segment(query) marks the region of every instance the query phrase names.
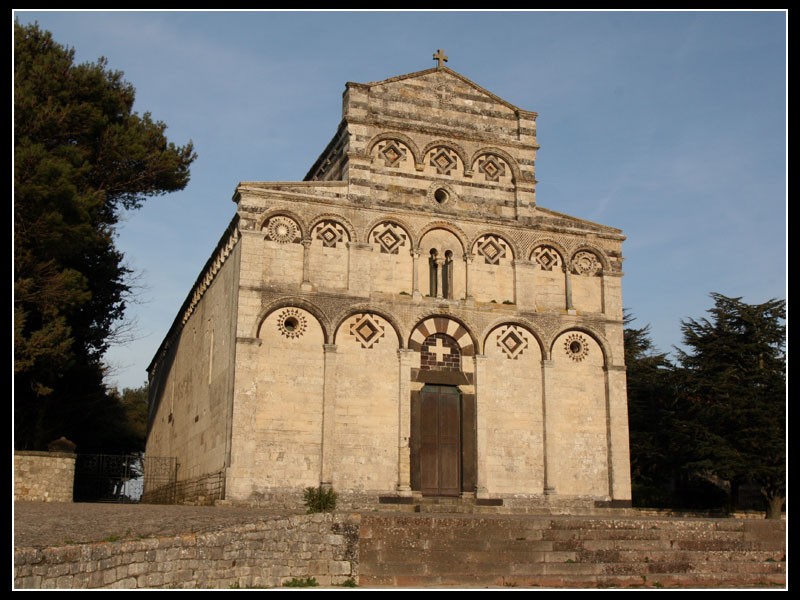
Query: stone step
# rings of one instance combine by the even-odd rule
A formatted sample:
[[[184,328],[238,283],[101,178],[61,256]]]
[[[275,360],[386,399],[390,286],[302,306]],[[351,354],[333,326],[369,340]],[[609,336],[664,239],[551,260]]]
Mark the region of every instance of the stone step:
[[[566,577],[562,575],[533,576],[525,575],[486,575],[473,573],[453,576],[427,576],[405,575],[360,576],[359,583],[362,587],[425,588],[479,587],[492,588],[579,588],[589,589],[626,588],[632,589],[641,588],[651,589],[669,588],[710,588],[714,589],[727,588],[754,588],[761,589],[780,588],[785,586],[785,574],[766,574],[749,577],[732,577],[727,574],[686,574],[674,575],[668,574],[600,576],[592,575]]]
[[[705,520],[568,517],[533,517],[425,514],[364,517],[361,524],[360,569],[361,585],[416,585],[423,587],[466,585],[545,587],[688,587],[723,587],[729,582],[735,586],[777,586],[786,582],[785,522],[709,519]]]

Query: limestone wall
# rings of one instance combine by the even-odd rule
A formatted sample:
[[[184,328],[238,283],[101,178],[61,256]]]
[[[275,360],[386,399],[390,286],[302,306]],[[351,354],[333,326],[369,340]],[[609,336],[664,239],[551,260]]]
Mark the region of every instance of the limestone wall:
[[[344,321],[337,330],[336,341],[334,387],[335,421],[332,434],[334,444],[330,482],[334,488],[358,491],[366,490],[384,493],[394,491],[397,482],[398,462],[399,418],[398,351],[400,342],[396,332],[386,320],[375,314],[357,313]]]
[[[274,489],[317,486],[320,482],[325,357],[323,351],[325,336],[317,318],[306,310],[292,307],[275,310],[263,320],[255,343],[240,343],[233,418],[231,462],[228,477],[228,497],[242,499]]]
[[[45,548],[16,548],[14,559],[14,586],[20,589],[90,589],[99,588],[130,589],[153,588],[237,589],[277,587],[292,579],[315,578],[320,586],[336,585],[358,576],[358,516],[318,514],[273,518],[252,524],[229,527],[219,531],[170,537]]]
[[[72,502],[75,464],[76,455],[68,453],[23,451],[14,451],[14,500],[25,501],[60,502]]]
[[[546,396],[548,472],[548,485],[561,495],[604,497],[609,495],[608,462],[609,456],[607,394],[604,369],[604,357],[600,346],[593,338],[579,331],[571,331],[558,336],[552,347],[552,362],[547,368],[545,391]]]
[[[481,466],[486,470],[486,492],[497,495],[510,494],[542,494],[544,487],[544,443],[541,364],[541,353],[538,342],[530,332],[518,326],[502,326],[493,330],[486,338],[484,351],[486,359],[477,381],[479,426],[484,428],[483,444],[479,448],[479,456],[485,457]]]
[[[179,482],[218,472],[225,467],[230,416],[235,353],[234,333],[238,282],[238,258],[240,253],[238,244],[221,266],[157,365],[150,383],[151,403],[151,423],[146,450],[148,457],[177,457],[178,466],[177,478]]]

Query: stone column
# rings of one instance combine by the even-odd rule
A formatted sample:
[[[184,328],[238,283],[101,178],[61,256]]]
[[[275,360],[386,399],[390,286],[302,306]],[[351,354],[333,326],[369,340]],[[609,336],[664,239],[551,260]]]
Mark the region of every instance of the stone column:
[[[306,291],[311,291],[312,287],[309,277],[310,247],[312,243],[312,239],[302,239],[303,251],[303,276],[301,286],[301,290]]]
[[[571,274],[571,270],[570,266],[566,265],[564,266],[565,280],[565,286],[566,308],[569,311],[574,311],[574,307],[572,301],[572,289]]]
[[[474,377],[476,404],[476,425],[477,433],[476,437],[477,455],[476,467],[477,475],[476,498],[485,498],[489,497],[489,493],[487,481],[487,455],[488,435],[486,419],[486,409],[481,399],[481,383],[486,371],[487,356],[483,355],[474,355]]]
[[[471,264],[474,256],[466,252],[463,257],[465,264],[465,300],[469,300],[474,299],[471,293],[470,284],[469,273]]]
[[[436,298],[439,299],[443,298],[444,275],[444,271],[445,257],[437,257],[435,261],[437,268],[436,273],[437,281]]]
[[[411,412],[410,408],[411,382],[411,369],[414,365],[415,351],[401,348],[398,352],[399,375],[398,396],[398,469],[397,491],[399,496],[411,496],[410,471],[410,426]]]
[[[419,270],[419,258],[421,253],[419,248],[415,248],[410,251],[412,258],[413,262],[412,279],[413,277],[412,292],[412,297],[416,299],[423,297],[419,290],[419,278],[418,274]]]
[[[543,425],[543,451],[544,473],[544,494],[556,494],[555,480],[555,466],[553,462],[556,457],[554,446],[553,410],[548,405],[549,388],[552,383],[552,371],[554,365],[552,359],[544,359],[542,362],[542,403]]]
[[[323,344],[324,358],[323,408],[322,421],[320,485],[325,488],[333,487],[333,468],[335,437],[335,426],[336,370],[337,346],[333,344]]]

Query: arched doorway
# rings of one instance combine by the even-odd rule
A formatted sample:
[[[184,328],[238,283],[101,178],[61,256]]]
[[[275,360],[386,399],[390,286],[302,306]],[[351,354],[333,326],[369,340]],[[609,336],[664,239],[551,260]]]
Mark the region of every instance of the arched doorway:
[[[475,493],[477,480],[477,437],[476,408],[474,388],[473,341],[465,328],[454,320],[438,317],[421,322],[414,331],[409,344],[410,349],[420,352],[420,369],[412,369],[410,441],[410,481],[412,490],[425,496],[445,496],[458,497],[465,493]]]

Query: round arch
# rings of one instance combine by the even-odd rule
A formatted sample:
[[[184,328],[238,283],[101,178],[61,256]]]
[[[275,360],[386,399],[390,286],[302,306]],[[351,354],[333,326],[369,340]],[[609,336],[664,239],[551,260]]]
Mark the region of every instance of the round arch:
[[[255,338],[259,337],[262,325],[269,315],[278,310],[289,307],[298,308],[302,309],[310,313],[317,321],[322,329],[324,338],[326,343],[330,343],[330,323],[320,308],[305,299],[298,297],[286,297],[275,301],[263,307],[258,313],[251,331],[251,337]]]
[[[536,249],[542,246],[552,247],[560,256],[563,264],[567,265],[570,255],[564,245],[550,238],[543,238],[534,241],[530,247],[530,250],[528,254],[528,260],[534,260],[533,254]]]
[[[315,226],[321,222],[327,220],[334,221],[342,225],[348,233],[351,242],[360,242],[356,233],[356,229],[348,219],[338,214],[332,213],[324,213],[314,217],[309,223],[308,228],[308,235],[310,236],[313,231]]]
[[[587,244],[581,244],[573,249],[569,257],[569,263],[571,267],[574,258],[577,253],[582,251],[586,251],[590,252],[596,256],[601,264],[603,271],[607,273],[610,269],[610,262],[605,252],[598,247]]]
[[[418,246],[419,238],[414,228],[404,220],[393,217],[389,218],[381,217],[372,220],[364,230],[366,234],[363,239],[368,243],[370,236],[375,228],[383,223],[389,223],[403,229],[408,236],[410,245],[409,250]]]
[[[516,160],[507,152],[499,148],[493,147],[485,147],[477,150],[472,156],[469,165],[469,170],[474,171],[476,162],[481,156],[489,154],[497,156],[502,159],[508,164],[512,174],[512,181],[515,183],[520,181],[520,171]]]
[[[517,244],[508,237],[503,234],[499,233],[495,230],[486,228],[481,230],[469,240],[469,253],[471,254],[474,247],[478,240],[483,236],[488,235],[492,235],[502,239],[511,250],[513,255],[512,260],[521,257],[522,255]]]
[[[526,330],[533,337],[539,348],[540,354],[543,358],[547,358],[547,348],[541,335],[532,324],[528,320],[520,318],[503,318],[501,317],[491,322],[483,331],[481,339],[482,339],[483,348],[485,349],[490,335],[498,328],[507,325],[511,325],[520,327]]]
[[[466,234],[457,226],[452,223],[444,221],[435,221],[428,224],[421,229],[419,233],[419,238],[415,247],[418,249],[426,234],[433,230],[440,229],[450,232],[458,239],[462,247],[462,251],[466,254],[468,246],[468,240]]]
[[[404,349],[404,336],[401,331],[401,327],[396,319],[388,313],[381,309],[376,308],[370,304],[362,304],[349,307],[338,314],[332,321],[332,343],[336,344],[336,339],[339,331],[342,325],[346,320],[354,315],[369,313],[380,317],[386,321],[391,327],[397,337],[398,349]]]
[[[411,350],[420,351],[423,343],[429,336],[438,333],[446,334],[456,340],[463,356],[472,356],[480,352],[479,340],[471,329],[460,319],[436,312],[421,318],[412,329],[407,348]]]
[[[418,147],[412,139],[406,135],[399,132],[384,132],[374,136],[368,143],[366,147],[366,152],[367,156],[371,156],[372,152],[377,144],[382,141],[389,140],[395,140],[400,142],[408,148],[412,155],[412,158],[415,165],[421,165],[422,158]]]
[[[273,209],[258,216],[256,223],[256,230],[261,231],[267,222],[272,218],[278,216],[284,216],[293,220],[297,225],[301,235],[301,239],[305,239],[309,234],[309,230],[303,219],[298,215],[290,210],[282,209]]]
[[[443,147],[455,152],[462,162],[465,170],[469,169],[468,157],[466,151],[459,145],[449,140],[439,139],[426,144],[420,155],[420,160],[424,161],[428,153],[433,149],[437,147]]]
[[[570,332],[579,332],[587,335],[593,339],[599,346],[603,355],[603,361],[605,368],[614,363],[611,349],[605,338],[595,331],[587,327],[578,325],[573,325],[561,329],[554,333],[550,341],[548,350],[549,356],[552,356],[556,341],[561,336]]]

